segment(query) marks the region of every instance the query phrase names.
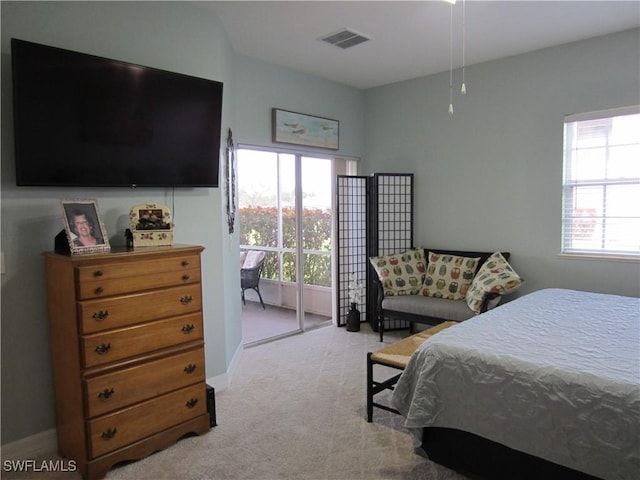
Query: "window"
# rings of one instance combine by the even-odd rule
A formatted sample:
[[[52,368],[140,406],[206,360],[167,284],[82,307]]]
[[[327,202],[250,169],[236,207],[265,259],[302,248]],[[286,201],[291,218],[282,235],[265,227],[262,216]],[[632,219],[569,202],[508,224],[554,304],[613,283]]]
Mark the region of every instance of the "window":
[[[620,256],[640,256],[640,107],[627,108],[569,116],[565,117],[564,142],[563,217],[563,238],[562,253],[570,254]]]

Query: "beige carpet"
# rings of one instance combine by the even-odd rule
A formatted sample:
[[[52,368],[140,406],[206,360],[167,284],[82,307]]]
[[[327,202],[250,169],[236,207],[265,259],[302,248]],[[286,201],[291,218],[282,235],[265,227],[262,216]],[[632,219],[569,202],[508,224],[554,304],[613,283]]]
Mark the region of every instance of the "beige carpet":
[[[117,467],[109,471],[106,479],[221,479],[292,479],[413,479],[458,480],[467,478],[414,454],[409,434],[403,429],[401,416],[375,409],[373,423],[366,423],[365,391],[366,351],[382,348],[378,338],[366,324],[360,332],[348,332],[343,328],[329,326],[245,350],[229,387],[216,393],[218,426],[203,436],[186,438],[169,448],[144,459]],[[407,334],[407,331],[385,333],[385,345]],[[47,480],[80,478],[76,475],[45,474]],[[27,475],[13,476],[5,478],[39,478]]]

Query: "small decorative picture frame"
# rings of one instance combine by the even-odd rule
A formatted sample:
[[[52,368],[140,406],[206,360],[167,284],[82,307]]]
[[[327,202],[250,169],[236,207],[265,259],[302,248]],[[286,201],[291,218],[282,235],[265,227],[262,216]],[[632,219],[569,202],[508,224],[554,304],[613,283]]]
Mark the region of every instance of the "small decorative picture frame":
[[[71,254],[80,254],[101,253],[110,251],[110,246],[105,228],[99,213],[99,209],[95,200],[60,200],[67,237]]]
[[[130,213],[130,227],[133,237],[133,247],[164,246],[173,244],[173,223],[170,209],[167,206],[149,202],[131,207]]]
[[[276,143],[285,143],[337,150],[339,149],[339,122],[336,120],[273,108],[272,111],[272,141]]]

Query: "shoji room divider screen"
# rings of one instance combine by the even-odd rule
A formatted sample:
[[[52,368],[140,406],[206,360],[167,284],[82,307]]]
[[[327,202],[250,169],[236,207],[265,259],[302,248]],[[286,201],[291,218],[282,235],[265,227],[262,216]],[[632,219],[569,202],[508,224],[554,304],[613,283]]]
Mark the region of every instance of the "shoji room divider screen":
[[[348,176],[338,175],[337,180],[337,248],[337,273],[338,281],[336,290],[338,310],[338,326],[345,326],[350,305],[349,291],[350,275],[354,274],[356,279],[361,285],[366,287],[368,276],[368,242],[367,238],[368,220],[369,178],[361,176]],[[358,304],[362,321],[367,318],[368,302]]]
[[[338,326],[345,325],[350,306],[349,289],[350,276],[352,272],[365,289],[365,301],[357,306],[361,313],[361,321],[368,321],[377,331],[375,288],[373,284],[375,272],[368,261],[368,257],[389,254],[413,248],[413,201],[414,179],[413,174],[377,173],[369,176],[337,176],[337,238],[338,242],[337,271],[338,281],[337,286]],[[384,329],[406,328],[405,322],[394,321]]]

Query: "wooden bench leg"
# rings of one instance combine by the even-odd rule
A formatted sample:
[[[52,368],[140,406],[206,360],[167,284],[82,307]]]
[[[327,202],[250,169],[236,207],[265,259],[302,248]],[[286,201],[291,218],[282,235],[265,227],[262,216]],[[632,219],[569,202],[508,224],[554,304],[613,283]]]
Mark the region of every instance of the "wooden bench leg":
[[[387,390],[393,391],[402,373],[400,373],[383,381],[376,381],[373,377],[373,367],[375,363],[372,359],[373,352],[367,352],[367,359],[367,422],[372,424],[373,418],[373,411],[375,407],[397,414],[401,413],[396,409],[387,405],[375,402],[373,397],[377,394]],[[380,364],[394,368],[399,368],[382,363]]]
[[[374,352],[367,352],[366,383],[367,422],[372,423],[374,407],[398,414],[401,412],[389,405],[388,398],[386,404],[377,402],[374,396],[386,390],[394,390],[411,357],[424,341],[431,336],[457,323],[453,321],[446,321],[384,347]],[[374,380],[374,368],[376,364],[401,371],[396,375],[392,376],[380,381]],[[415,323],[410,321],[410,328],[415,329]],[[382,338],[382,324],[381,327],[381,340]]]
[[[371,359],[372,352],[368,352],[367,355],[367,418],[367,422],[371,423],[373,418],[373,365]]]

